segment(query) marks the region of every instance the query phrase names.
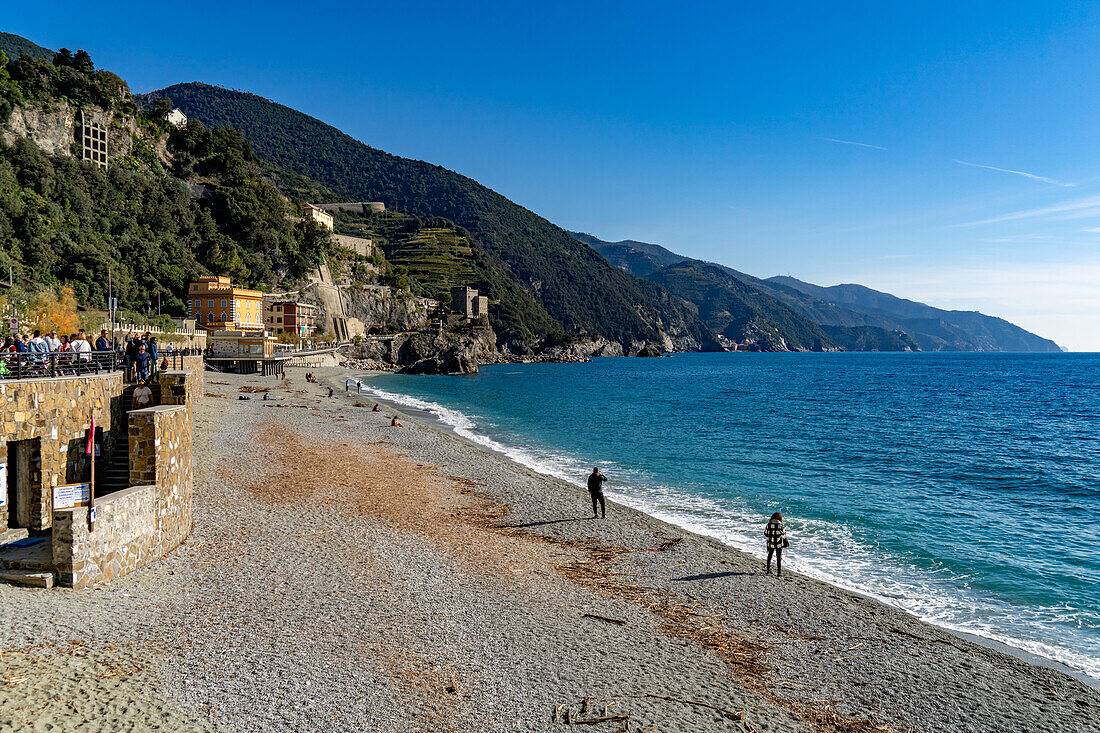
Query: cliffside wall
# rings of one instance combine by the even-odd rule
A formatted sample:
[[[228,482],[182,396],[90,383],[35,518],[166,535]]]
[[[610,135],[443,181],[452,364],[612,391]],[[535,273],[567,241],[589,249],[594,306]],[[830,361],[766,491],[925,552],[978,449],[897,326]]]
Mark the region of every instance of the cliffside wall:
[[[10,146],[19,137],[27,137],[47,154],[74,157],[80,157],[79,137],[78,108],[62,100],[46,105],[36,105],[14,108],[7,122],[0,130],[0,136]],[[90,106],[84,106],[83,111],[90,121],[102,125],[107,129],[108,143],[108,160],[129,156],[133,148],[133,136],[139,133],[134,118]]]

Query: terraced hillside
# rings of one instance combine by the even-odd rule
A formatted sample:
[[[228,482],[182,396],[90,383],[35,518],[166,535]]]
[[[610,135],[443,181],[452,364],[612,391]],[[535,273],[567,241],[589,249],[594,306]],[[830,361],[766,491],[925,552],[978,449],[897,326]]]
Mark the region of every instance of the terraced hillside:
[[[446,301],[450,287],[460,285],[477,285],[482,279],[477,266],[473,242],[463,230],[442,221],[425,221],[417,217],[393,212],[374,214],[354,214],[339,212],[336,216],[337,229],[340,233],[372,239],[382,250],[388,262],[392,265],[404,268],[423,294]]]

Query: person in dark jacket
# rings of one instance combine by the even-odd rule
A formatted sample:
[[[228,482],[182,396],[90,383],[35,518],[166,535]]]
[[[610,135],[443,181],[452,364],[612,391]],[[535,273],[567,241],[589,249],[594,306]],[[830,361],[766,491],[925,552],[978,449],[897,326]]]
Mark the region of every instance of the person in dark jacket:
[[[588,476],[587,485],[591,498],[592,503],[593,517],[601,516],[602,518],[606,518],[606,501],[603,492],[603,483],[608,480],[606,476],[599,471],[598,467],[594,467],[592,473]],[[597,515],[597,505],[600,511]]]
[[[139,344],[133,363],[136,374],[136,379],[141,382],[147,381],[150,376],[150,372],[153,362],[150,354],[146,349],[145,344]]]
[[[125,338],[125,360],[127,373],[131,374],[136,360],[138,351],[140,344],[140,338],[136,336],[131,330]]]
[[[110,351],[112,347],[111,340],[108,336],[108,332],[106,330],[102,330],[95,342],[95,350],[105,352]]]
[[[776,559],[777,576],[782,576],[782,552],[784,547],[789,545],[785,533],[782,514],[776,511],[771,517],[763,532],[766,538],[767,552],[766,573],[770,575],[771,561],[774,552]]]

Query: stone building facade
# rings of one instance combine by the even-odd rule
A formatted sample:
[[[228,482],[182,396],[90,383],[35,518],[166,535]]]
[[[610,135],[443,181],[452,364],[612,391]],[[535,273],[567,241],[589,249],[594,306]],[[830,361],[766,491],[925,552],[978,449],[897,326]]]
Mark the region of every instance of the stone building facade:
[[[484,321],[487,325],[488,313],[488,296],[479,295],[478,290],[467,286],[451,287],[451,307],[452,315],[458,316],[467,321]],[[449,323],[453,319],[448,319]]]

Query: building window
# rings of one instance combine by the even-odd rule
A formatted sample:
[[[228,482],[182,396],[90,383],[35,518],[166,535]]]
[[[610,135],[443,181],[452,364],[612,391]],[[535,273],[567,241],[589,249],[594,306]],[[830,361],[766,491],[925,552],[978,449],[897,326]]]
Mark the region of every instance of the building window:
[[[222,322],[226,322],[227,321],[227,317],[225,312],[223,311],[221,314],[221,320]]]
[[[225,308],[227,306],[227,302],[226,299],[222,299],[221,302],[221,307]]]

